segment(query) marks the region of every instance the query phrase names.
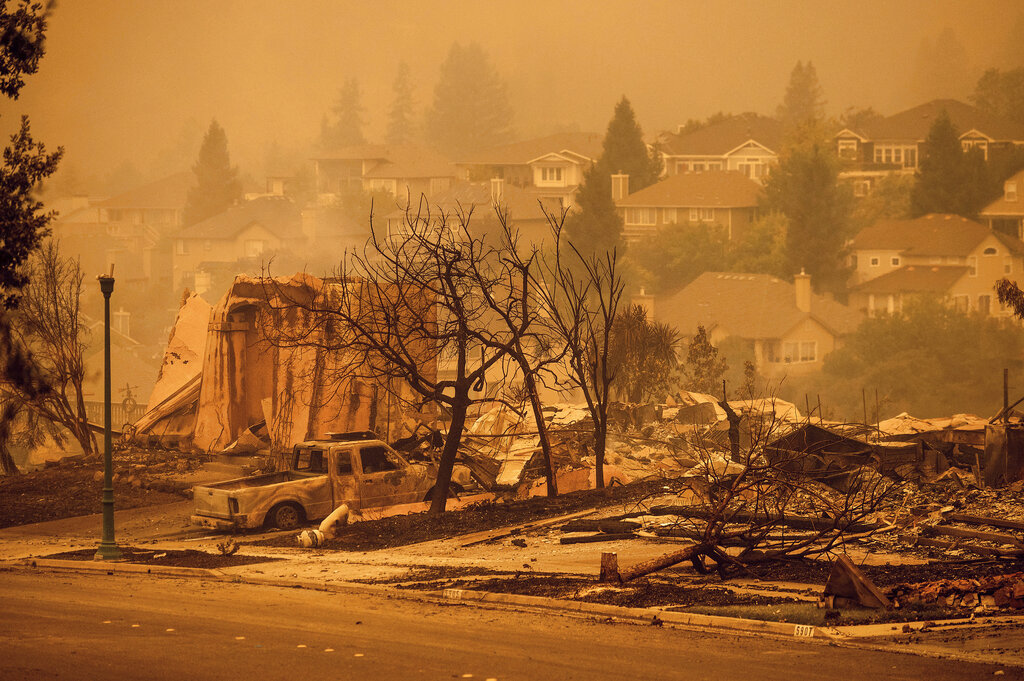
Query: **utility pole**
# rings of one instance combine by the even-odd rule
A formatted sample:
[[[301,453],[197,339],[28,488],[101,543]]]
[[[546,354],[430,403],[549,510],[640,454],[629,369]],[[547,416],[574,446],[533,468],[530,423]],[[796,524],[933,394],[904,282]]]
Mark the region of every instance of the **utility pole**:
[[[104,381],[104,478],[102,494],[102,538],[94,558],[98,560],[118,560],[122,558],[120,550],[115,541],[114,526],[114,502],[112,460],[111,413],[111,371],[110,348],[110,297],[114,287],[113,266],[109,274],[98,276],[101,291],[104,297],[104,360],[105,364]]]

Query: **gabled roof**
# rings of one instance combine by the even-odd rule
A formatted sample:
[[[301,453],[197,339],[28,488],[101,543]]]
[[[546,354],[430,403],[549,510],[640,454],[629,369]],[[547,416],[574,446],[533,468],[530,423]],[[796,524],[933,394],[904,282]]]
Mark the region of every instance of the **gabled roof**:
[[[911,293],[945,293],[971,268],[964,266],[921,266],[909,265],[874,278],[854,287],[854,291],[861,293],[885,294],[898,292]]]
[[[670,176],[663,180],[629,195],[618,202],[618,206],[631,207],[757,207],[761,186],[741,173],[733,171],[707,171],[699,173],[682,173]]]
[[[565,132],[509,144],[499,145],[477,152],[457,161],[461,165],[525,165],[552,152],[571,152],[577,156],[593,161],[600,156],[603,146],[603,134],[588,132]]]
[[[101,208],[125,209],[182,209],[186,203],[187,193],[196,180],[193,173],[185,171],[171,175],[156,181],[135,188],[95,204]]]
[[[1005,182],[1017,182],[1017,201],[1006,201],[1005,194],[988,205],[981,211],[980,215],[988,217],[1009,216],[1020,216],[1024,215],[1024,169],[1006,180]]]
[[[655,315],[658,320],[674,325],[684,334],[694,333],[699,324],[709,329],[722,327],[737,336],[750,339],[780,339],[801,321],[813,319],[835,335],[843,335],[856,329],[863,317],[859,312],[828,298],[812,293],[810,312],[803,312],[796,307],[795,286],[770,275],[718,272],[705,272],[677,293],[655,303]]]
[[[279,238],[285,240],[301,237],[301,215],[299,210],[291,200],[283,197],[264,197],[230,207],[223,212],[188,227],[178,232],[177,237],[183,239],[223,240],[232,238],[244,229],[254,224],[260,225]]]
[[[751,113],[746,113],[705,127],[688,134],[683,135],[670,133],[663,135],[660,150],[668,156],[722,156],[750,141],[754,141],[769,150],[777,152],[780,147],[783,135],[781,123],[775,119]]]
[[[953,99],[937,99],[882,119],[866,126],[862,132],[867,139],[874,141],[892,140],[921,141],[925,140],[933,123],[944,109],[948,114],[951,121],[961,135],[973,130],[993,140],[1024,140],[1024,126],[993,117],[970,105]]]
[[[945,214],[929,214],[915,219],[883,219],[864,229],[856,235],[851,245],[852,250],[870,250],[893,251],[916,256],[953,256],[964,257],[972,253],[983,240],[992,234],[1013,253],[1024,253],[1024,243],[1010,236],[995,232],[976,222],[957,215]]]

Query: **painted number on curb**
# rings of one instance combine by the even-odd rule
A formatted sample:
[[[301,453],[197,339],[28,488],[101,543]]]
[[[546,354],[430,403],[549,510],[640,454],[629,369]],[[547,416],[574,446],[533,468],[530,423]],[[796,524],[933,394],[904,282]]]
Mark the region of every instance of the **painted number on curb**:
[[[794,625],[794,636],[801,637],[813,637],[814,633],[814,627],[810,625]]]
[[[459,600],[462,598],[463,590],[459,589],[445,589],[442,594],[444,598],[449,599],[455,600]]]

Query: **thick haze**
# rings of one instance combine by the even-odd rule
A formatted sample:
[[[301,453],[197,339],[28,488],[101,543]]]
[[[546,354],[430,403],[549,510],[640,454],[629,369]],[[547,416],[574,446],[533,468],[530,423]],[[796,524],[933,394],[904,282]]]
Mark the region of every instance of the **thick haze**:
[[[361,84],[370,140],[380,140],[398,62],[407,61],[417,82],[417,107],[429,105],[439,65],[453,41],[480,42],[508,83],[520,136],[545,134],[564,127],[603,131],[618,97],[628,95],[647,135],[718,111],[774,113],[796,60],[811,60],[816,67],[831,115],[851,106],[871,106],[885,114],[920,102],[923,91],[914,71],[925,40],[933,42],[949,27],[965,50],[964,77],[952,77],[927,94],[967,98],[971,81],[987,66],[1005,66],[1009,31],[1022,12],[1019,0],[852,2],[563,1],[463,2],[382,1],[364,2],[199,1],[61,0],[50,23],[46,57],[16,103],[5,103],[0,128],[9,133],[19,112],[31,115],[35,134],[51,146],[65,145],[68,163],[79,175],[103,175],[125,160],[150,173],[164,160],[183,169],[182,158],[194,158],[202,132],[215,116],[226,129],[234,162],[256,176],[264,171],[271,145],[296,158],[307,153],[344,79],[354,75]]]

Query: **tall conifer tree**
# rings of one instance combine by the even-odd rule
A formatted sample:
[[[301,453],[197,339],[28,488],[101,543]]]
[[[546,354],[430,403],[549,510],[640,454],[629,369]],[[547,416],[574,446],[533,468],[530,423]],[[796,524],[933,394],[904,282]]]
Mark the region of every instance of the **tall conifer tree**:
[[[196,184],[188,191],[184,214],[185,225],[191,225],[224,211],[243,195],[237,169],[231,166],[229,157],[226,133],[216,120],[213,120],[202,142],[197,160],[192,169],[196,177]]]

